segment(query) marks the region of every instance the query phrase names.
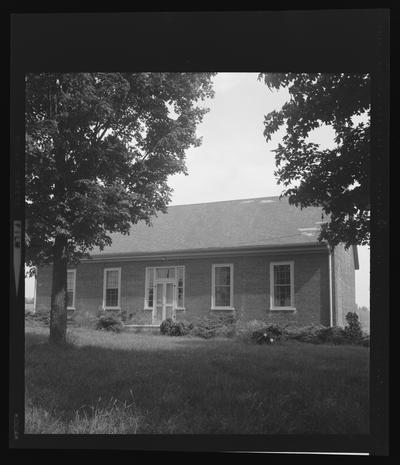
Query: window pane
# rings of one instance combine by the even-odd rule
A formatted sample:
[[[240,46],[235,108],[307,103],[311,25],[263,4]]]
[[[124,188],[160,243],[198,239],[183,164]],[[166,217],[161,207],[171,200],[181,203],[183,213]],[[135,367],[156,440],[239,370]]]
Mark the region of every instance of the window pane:
[[[158,283],[156,289],[156,300],[157,306],[162,306],[163,304],[163,285],[162,283]]]
[[[182,307],[184,306],[183,299],[183,287],[178,287],[178,291],[177,304],[178,307]]]
[[[67,293],[67,307],[72,307],[73,305],[73,291],[68,290]]]
[[[175,276],[175,268],[173,267],[169,268],[157,268],[156,271],[156,275],[157,279],[170,278],[174,278]]]
[[[290,265],[278,265],[274,266],[274,280],[275,284],[290,284]]]
[[[215,284],[218,285],[230,285],[230,268],[231,267],[228,266],[224,267],[215,267]]]
[[[154,270],[153,268],[148,268],[146,269],[147,275],[147,280],[149,287],[151,286],[152,288],[153,284]]]
[[[183,266],[179,266],[178,268],[177,266],[177,274],[178,280],[183,280],[184,272],[184,268]]]
[[[118,306],[118,289],[107,289],[106,292],[106,306],[109,307],[114,307]]]
[[[279,286],[274,286],[274,305],[277,306],[282,306],[287,307],[291,306],[291,290],[290,286],[285,286],[287,285],[282,286],[278,285]]]
[[[118,272],[117,270],[113,271],[115,270],[111,271],[107,271],[106,280],[106,287],[112,289],[118,288]]]
[[[215,291],[215,306],[220,307],[226,307],[230,306],[230,286],[216,286]]]
[[[152,287],[148,289],[148,305],[149,307],[153,307],[153,292],[154,292]]]
[[[153,296],[154,290],[153,292],[154,280],[154,268],[146,268],[146,282],[147,288],[145,289],[146,297],[146,307],[150,307],[149,308],[153,307]]]
[[[171,305],[173,304],[173,300],[174,286],[172,283],[168,283],[166,284],[165,297],[165,304],[167,305]]]

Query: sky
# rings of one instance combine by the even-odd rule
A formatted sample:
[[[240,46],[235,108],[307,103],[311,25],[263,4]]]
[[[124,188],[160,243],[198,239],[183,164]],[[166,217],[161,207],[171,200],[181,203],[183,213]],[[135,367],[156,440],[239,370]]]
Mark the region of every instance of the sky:
[[[192,148],[187,151],[186,163],[188,175],[180,174],[169,177],[169,185],[174,189],[171,205],[186,204],[261,197],[276,196],[281,194],[283,187],[278,185],[274,175],[275,161],[273,150],[277,146],[284,134],[284,127],[276,132],[267,144],[263,134],[263,121],[266,114],[273,110],[279,110],[289,96],[287,89],[270,91],[265,84],[257,79],[258,73],[218,73],[213,79],[214,83],[215,97],[206,101],[205,105],[210,109],[197,129],[197,134],[202,137],[201,147]],[[356,270],[356,301],[359,306],[369,307],[369,247],[359,247],[360,270]],[[334,133],[328,126],[314,131],[310,139],[326,147],[332,146]],[[34,283],[33,279],[26,279],[25,292],[27,297],[33,296]]]

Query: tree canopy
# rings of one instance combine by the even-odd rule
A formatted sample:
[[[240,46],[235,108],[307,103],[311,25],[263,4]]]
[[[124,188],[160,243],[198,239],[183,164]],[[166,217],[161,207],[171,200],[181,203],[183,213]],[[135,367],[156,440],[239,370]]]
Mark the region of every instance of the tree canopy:
[[[165,211],[170,199],[171,190],[167,185],[168,176],[185,171],[185,152],[189,147],[199,145],[200,141],[196,134],[196,128],[207,110],[198,105],[198,101],[213,96],[210,73],[43,73],[26,75],[26,262],[28,267],[52,263],[52,283],[50,321],[50,341],[58,344],[66,341],[67,311],[67,267],[72,262],[77,262],[95,247],[102,249],[111,243],[110,232],[129,233],[131,226],[139,221],[151,222],[151,217],[159,211]]]
[[[327,241],[332,247],[342,242],[348,247],[355,244],[363,245],[369,244],[370,230],[370,174],[369,170],[370,148],[370,76],[366,74],[331,74],[261,73],[258,78],[263,80],[270,90],[287,88],[291,97],[279,111],[273,111],[266,115],[264,134],[268,142],[277,130],[283,126],[286,130],[286,134],[275,150],[278,182],[286,188],[281,195],[288,196],[290,203],[300,207],[321,206],[326,215],[319,239]],[[323,125],[331,126],[335,132],[334,148],[323,148],[310,140],[311,131]]]
[[[61,235],[66,238],[69,261],[81,258],[95,246],[102,248],[110,243],[110,232],[128,233],[131,225],[143,220],[149,223],[156,211],[164,211],[170,199],[171,190],[167,184],[168,176],[185,171],[185,152],[191,146],[198,146],[200,142],[196,135],[196,127],[207,110],[196,103],[213,95],[211,80],[212,73],[44,73],[26,75],[26,257],[29,266],[52,262],[55,237]]]

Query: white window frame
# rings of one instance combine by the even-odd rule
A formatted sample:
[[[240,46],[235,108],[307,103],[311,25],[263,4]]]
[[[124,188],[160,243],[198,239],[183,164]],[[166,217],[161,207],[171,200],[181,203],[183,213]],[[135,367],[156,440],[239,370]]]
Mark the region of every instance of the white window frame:
[[[67,306],[67,310],[75,310],[75,304],[76,298],[75,300],[76,292],[76,269],[67,269],[67,276],[69,272],[70,273],[73,273],[73,293],[72,306]],[[67,290],[68,292],[68,288],[67,286]]]
[[[145,270],[145,286],[144,305],[144,310],[153,310],[154,305],[155,277],[155,267],[146,267]],[[149,286],[148,271],[149,269],[151,274],[153,274],[153,305],[151,306],[148,305],[147,290]]]
[[[227,264],[212,264],[212,278],[211,301],[211,310],[234,310],[234,304],[233,300],[234,294],[234,268],[232,262]],[[215,269],[219,267],[230,267],[230,306],[215,306],[215,277],[216,276]]]
[[[175,298],[176,305],[175,309],[181,310],[185,310],[185,273],[186,275],[185,265],[178,265],[174,268],[176,268],[175,273],[176,278],[175,295],[176,293]],[[183,302],[183,306],[179,306],[178,303],[178,287],[179,289],[178,282],[178,268],[183,268],[183,299],[182,297]]]
[[[270,311],[292,311],[296,310],[295,306],[294,297],[294,261],[275,261],[270,263]],[[291,306],[274,306],[274,266],[278,266],[280,265],[290,265],[290,278]]]
[[[106,268],[104,269],[103,282],[103,309],[118,310],[122,309],[121,308],[121,268],[119,267],[116,267],[112,268]],[[109,271],[118,271],[118,306],[106,306],[106,280],[107,272]]]

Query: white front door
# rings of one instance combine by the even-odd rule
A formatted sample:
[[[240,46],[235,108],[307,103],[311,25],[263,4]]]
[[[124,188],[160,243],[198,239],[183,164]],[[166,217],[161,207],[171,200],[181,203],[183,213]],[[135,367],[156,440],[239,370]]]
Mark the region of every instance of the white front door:
[[[155,303],[153,315],[153,324],[161,324],[162,321],[168,318],[175,319],[174,304],[174,293],[175,281],[170,281],[163,280],[155,283]]]

